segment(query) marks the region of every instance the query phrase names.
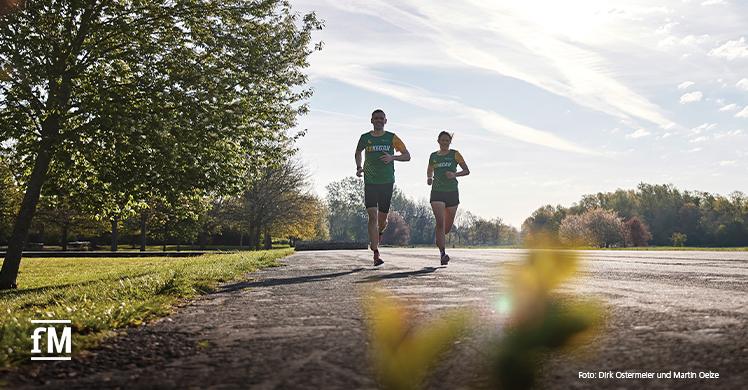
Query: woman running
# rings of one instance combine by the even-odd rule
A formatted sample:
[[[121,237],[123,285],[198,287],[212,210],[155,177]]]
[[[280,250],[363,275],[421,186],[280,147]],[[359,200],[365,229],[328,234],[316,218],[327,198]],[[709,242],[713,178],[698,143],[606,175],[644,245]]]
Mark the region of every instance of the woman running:
[[[448,265],[449,257],[445,252],[445,234],[451,231],[459,203],[458,184],[456,177],[469,175],[470,171],[461,154],[457,151],[450,148],[453,135],[443,130],[438,137],[439,150],[431,154],[427,171],[427,184],[432,186],[430,201],[436,221],[435,242],[440,251],[441,265]],[[462,170],[457,172],[458,164]]]

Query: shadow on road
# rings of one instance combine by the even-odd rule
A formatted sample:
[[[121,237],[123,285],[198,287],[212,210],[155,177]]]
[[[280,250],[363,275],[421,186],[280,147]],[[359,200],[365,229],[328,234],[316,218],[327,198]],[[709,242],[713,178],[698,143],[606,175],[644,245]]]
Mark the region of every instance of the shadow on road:
[[[246,281],[228,285],[217,290],[218,293],[226,292],[230,292],[252,287],[269,287],[281,285],[285,285],[305,283],[329,279],[352,274],[365,270],[365,268],[357,268],[352,270],[343,272],[332,273],[316,275],[303,276],[288,278],[272,278],[260,281],[256,281],[250,282]]]
[[[387,279],[396,279],[405,278],[413,276],[419,276],[429,274],[434,272],[439,269],[447,267],[441,266],[443,267],[425,267],[420,270],[414,271],[392,273],[381,275],[373,275],[360,280],[354,283],[369,283]]]

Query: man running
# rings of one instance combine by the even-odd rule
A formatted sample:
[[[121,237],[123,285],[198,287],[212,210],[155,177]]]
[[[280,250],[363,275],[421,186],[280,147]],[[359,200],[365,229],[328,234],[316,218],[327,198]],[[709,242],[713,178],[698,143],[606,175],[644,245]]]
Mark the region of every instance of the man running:
[[[356,171],[356,176],[361,177],[363,173],[365,188],[365,205],[368,216],[368,233],[375,266],[383,264],[378,249],[381,236],[386,227],[395,178],[394,177],[394,161],[410,161],[410,155],[402,141],[394,133],[383,130],[387,120],[383,110],[377,108],[371,115],[372,130],[361,135],[355,151]],[[363,167],[361,153],[366,150]],[[395,151],[399,152],[399,155],[394,155]]]
[[[440,251],[440,265],[448,265],[449,257],[445,251],[445,234],[449,232],[453,225],[459,203],[458,183],[456,177],[467,176],[470,172],[467,165],[459,152],[450,148],[453,135],[443,130],[438,136],[439,150],[430,155],[427,171],[427,184],[432,186],[430,201],[436,222],[435,233],[436,244]],[[462,170],[457,172],[458,164]]]

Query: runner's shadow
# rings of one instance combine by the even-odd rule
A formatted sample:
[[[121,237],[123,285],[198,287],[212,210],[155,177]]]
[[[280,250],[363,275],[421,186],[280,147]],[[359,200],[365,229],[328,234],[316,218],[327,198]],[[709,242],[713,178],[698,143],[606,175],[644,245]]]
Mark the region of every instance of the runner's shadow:
[[[281,285],[287,285],[305,283],[326,280],[351,274],[365,270],[365,268],[357,268],[349,271],[333,273],[285,278],[271,278],[259,281],[246,281],[224,286],[216,290],[217,293],[230,292],[252,287],[269,287]]]
[[[389,279],[396,279],[405,278],[413,276],[419,276],[428,274],[432,273],[441,268],[446,268],[445,266],[437,267],[433,267],[429,267],[425,267],[420,270],[403,272],[392,273],[381,275],[373,275],[360,280],[354,283],[368,283],[375,282],[380,280]]]

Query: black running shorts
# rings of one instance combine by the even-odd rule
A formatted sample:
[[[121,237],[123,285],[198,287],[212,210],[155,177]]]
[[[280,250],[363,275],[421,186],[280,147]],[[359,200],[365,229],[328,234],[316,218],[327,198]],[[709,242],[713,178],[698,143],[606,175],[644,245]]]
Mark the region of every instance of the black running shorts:
[[[460,203],[459,200],[459,195],[458,191],[443,192],[437,191],[432,191],[430,197],[430,202],[444,202],[447,207],[452,207],[456,206]]]
[[[385,184],[365,184],[365,204],[366,208],[377,207],[380,212],[385,213],[389,212],[393,190],[394,183],[389,183]]]

